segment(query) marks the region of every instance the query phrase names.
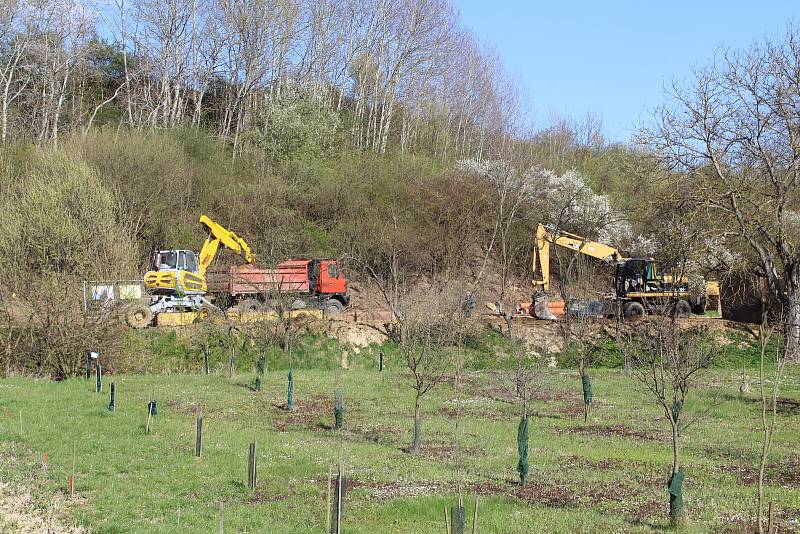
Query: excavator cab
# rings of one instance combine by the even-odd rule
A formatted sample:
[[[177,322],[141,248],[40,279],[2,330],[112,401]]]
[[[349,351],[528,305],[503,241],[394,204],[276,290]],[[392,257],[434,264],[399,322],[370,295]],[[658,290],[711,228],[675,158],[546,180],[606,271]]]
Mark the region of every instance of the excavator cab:
[[[156,294],[172,294],[195,295],[204,294],[207,289],[205,279],[199,273],[199,262],[197,253],[190,250],[158,250],[153,253],[151,265],[151,270],[147,272],[144,279],[146,287]]]
[[[193,273],[199,273],[199,262],[197,254],[193,251],[189,250],[162,250],[154,252],[151,266],[151,270],[156,271],[171,271],[184,270]]]
[[[632,258],[621,262],[617,263],[615,277],[615,289],[617,296],[624,297],[630,293],[642,293],[654,291],[659,291],[663,289],[663,279],[659,276],[656,264],[651,258]]]

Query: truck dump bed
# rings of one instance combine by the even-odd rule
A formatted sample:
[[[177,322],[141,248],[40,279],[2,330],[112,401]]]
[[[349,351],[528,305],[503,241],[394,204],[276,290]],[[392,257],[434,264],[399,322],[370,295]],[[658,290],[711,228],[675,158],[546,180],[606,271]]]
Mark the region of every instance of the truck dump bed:
[[[256,264],[231,266],[230,268],[221,270],[209,270],[206,274],[208,292],[233,296],[253,294],[285,293],[308,293],[313,289],[309,287],[309,275],[308,270],[309,260],[291,260],[279,264],[275,269],[265,268]]]

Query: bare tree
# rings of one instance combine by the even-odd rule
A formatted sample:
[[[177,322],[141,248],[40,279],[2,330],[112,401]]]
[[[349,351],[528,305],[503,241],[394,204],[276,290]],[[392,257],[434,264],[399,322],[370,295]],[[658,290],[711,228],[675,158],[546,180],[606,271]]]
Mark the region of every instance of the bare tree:
[[[596,322],[603,314],[604,310],[595,309],[593,302],[599,302],[599,293],[593,283],[596,278],[587,257],[568,252],[566,258],[564,252],[556,250],[555,254],[557,270],[559,277],[559,290],[564,304],[564,318],[558,324],[566,351],[571,351],[577,356],[579,376],[584,400],[584,422],[588,422],[593,404],[593,395],[591,379],[588,370],[600,349]]]
[[[761,425],[762,437],[759,466],[757,497],[757,524],[759,534],[763,534],[764,498],[764,481],[768,458],[776,429],[778,397],[786,361],[785,343],[776,345],[774,357],[770,360],[774,370],[771,377],[772,387],[768,395],[766,383],[768,379],[765,368],[768,357],[769,343],[774,332],[773,328],[768,326],[766,313],[764,312],[759,330],[759,346],[760,350],[759,371],[759,393],[761,404]]]
[[[800,127],[796,118],[800,110],[800,85],[795,74],[800,68],[800,29],[793,24],[780,39],[763,41],[742,52],[723,51],[715,64],[695,70],[693,79],[686,84],[673,83],[669,90],[669,102],[656,111],[654,125],[642,131],[642,140],[666,167],[688,176],[684,186],[693,205],[695,223],[706,226],[707,232],[732,239],[753,258],[754,270],[767,281],[770,290],[785,309],[789,358],[796,361],[800,355],[800,257],[795,246],[800,229],[797,222],[800,194]]]
[[[422,439],[422,404],[424,397],[444,379],[447,371],[451,368],[464,325],[459,296],[445,282],[431,287],[415,291],[403,292],[399,303],[403,310],[403,321],[400,325],[400,346],[405,363],[412,377],[412,387],[414,391],[414,430],[409,452],[418,453]]]
[[[0,6],[0,46],[2,46],[2,63],[0,63],[0,87],[2,93],[0,137],[4,144],[8,137],[10,107],[27,88],[31,80],[31,72],[29,72],[27,51],[32,35],[27,31],[31,16],[30,8],[24,1],[5,1]]]
[[[662,410],[670,425],[673,457],[671,473],[668,481],[670,498],[670,521],[676,525],[685,522],[686,514],[682,499],[684,476],[682,469],[680,440],[681,432],[686,426],[684,422],[689,393],[697,386],[702,372],[710,362],[712,350],[698,330],[682,331],[675,318],[666,315],[654,317],[640,325],[623,346],[633,366],[633,375],[646,389]]]

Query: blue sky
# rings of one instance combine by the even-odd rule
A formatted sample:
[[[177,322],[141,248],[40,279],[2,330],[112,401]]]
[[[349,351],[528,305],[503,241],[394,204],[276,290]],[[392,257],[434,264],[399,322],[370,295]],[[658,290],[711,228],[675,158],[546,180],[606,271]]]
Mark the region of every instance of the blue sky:
[[[607,136],[613,141],[626,141],[634,127],[647,119],[652,108],[663,101],[663,86],[673,78],[687,78],[693,64],[707,64],[720,47],[744,48],[755,40],[781,33],[789,21],[800,22],[800,2],[787,0],[748,1],[686,0],[594,0],[553,1],[535,0],[455,0],[465,26],[472,29],[482,41],[497,50],[510,74],[521,83],[533,107],[532,114],[538,126],[548,125],[553,116],[579,117],[589,111],[602,116]]]

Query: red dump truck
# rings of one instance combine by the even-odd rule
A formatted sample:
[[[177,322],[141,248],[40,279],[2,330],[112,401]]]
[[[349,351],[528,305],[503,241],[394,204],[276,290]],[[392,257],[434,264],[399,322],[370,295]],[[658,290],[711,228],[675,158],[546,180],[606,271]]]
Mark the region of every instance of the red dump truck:
[[[336,261],[332,259],[292,259],[279,264],[273,269],[253,264],[232,266],[226,269],[209,270],[206,274],[209,295],[214,303],[224,309],[234,307],[241,312],[253,311],[277,307],[278,302],[287,303],[295,310],[309,307],[322,309],[326,315],[336,315],[349,304],[348,281],[341,272]]]

